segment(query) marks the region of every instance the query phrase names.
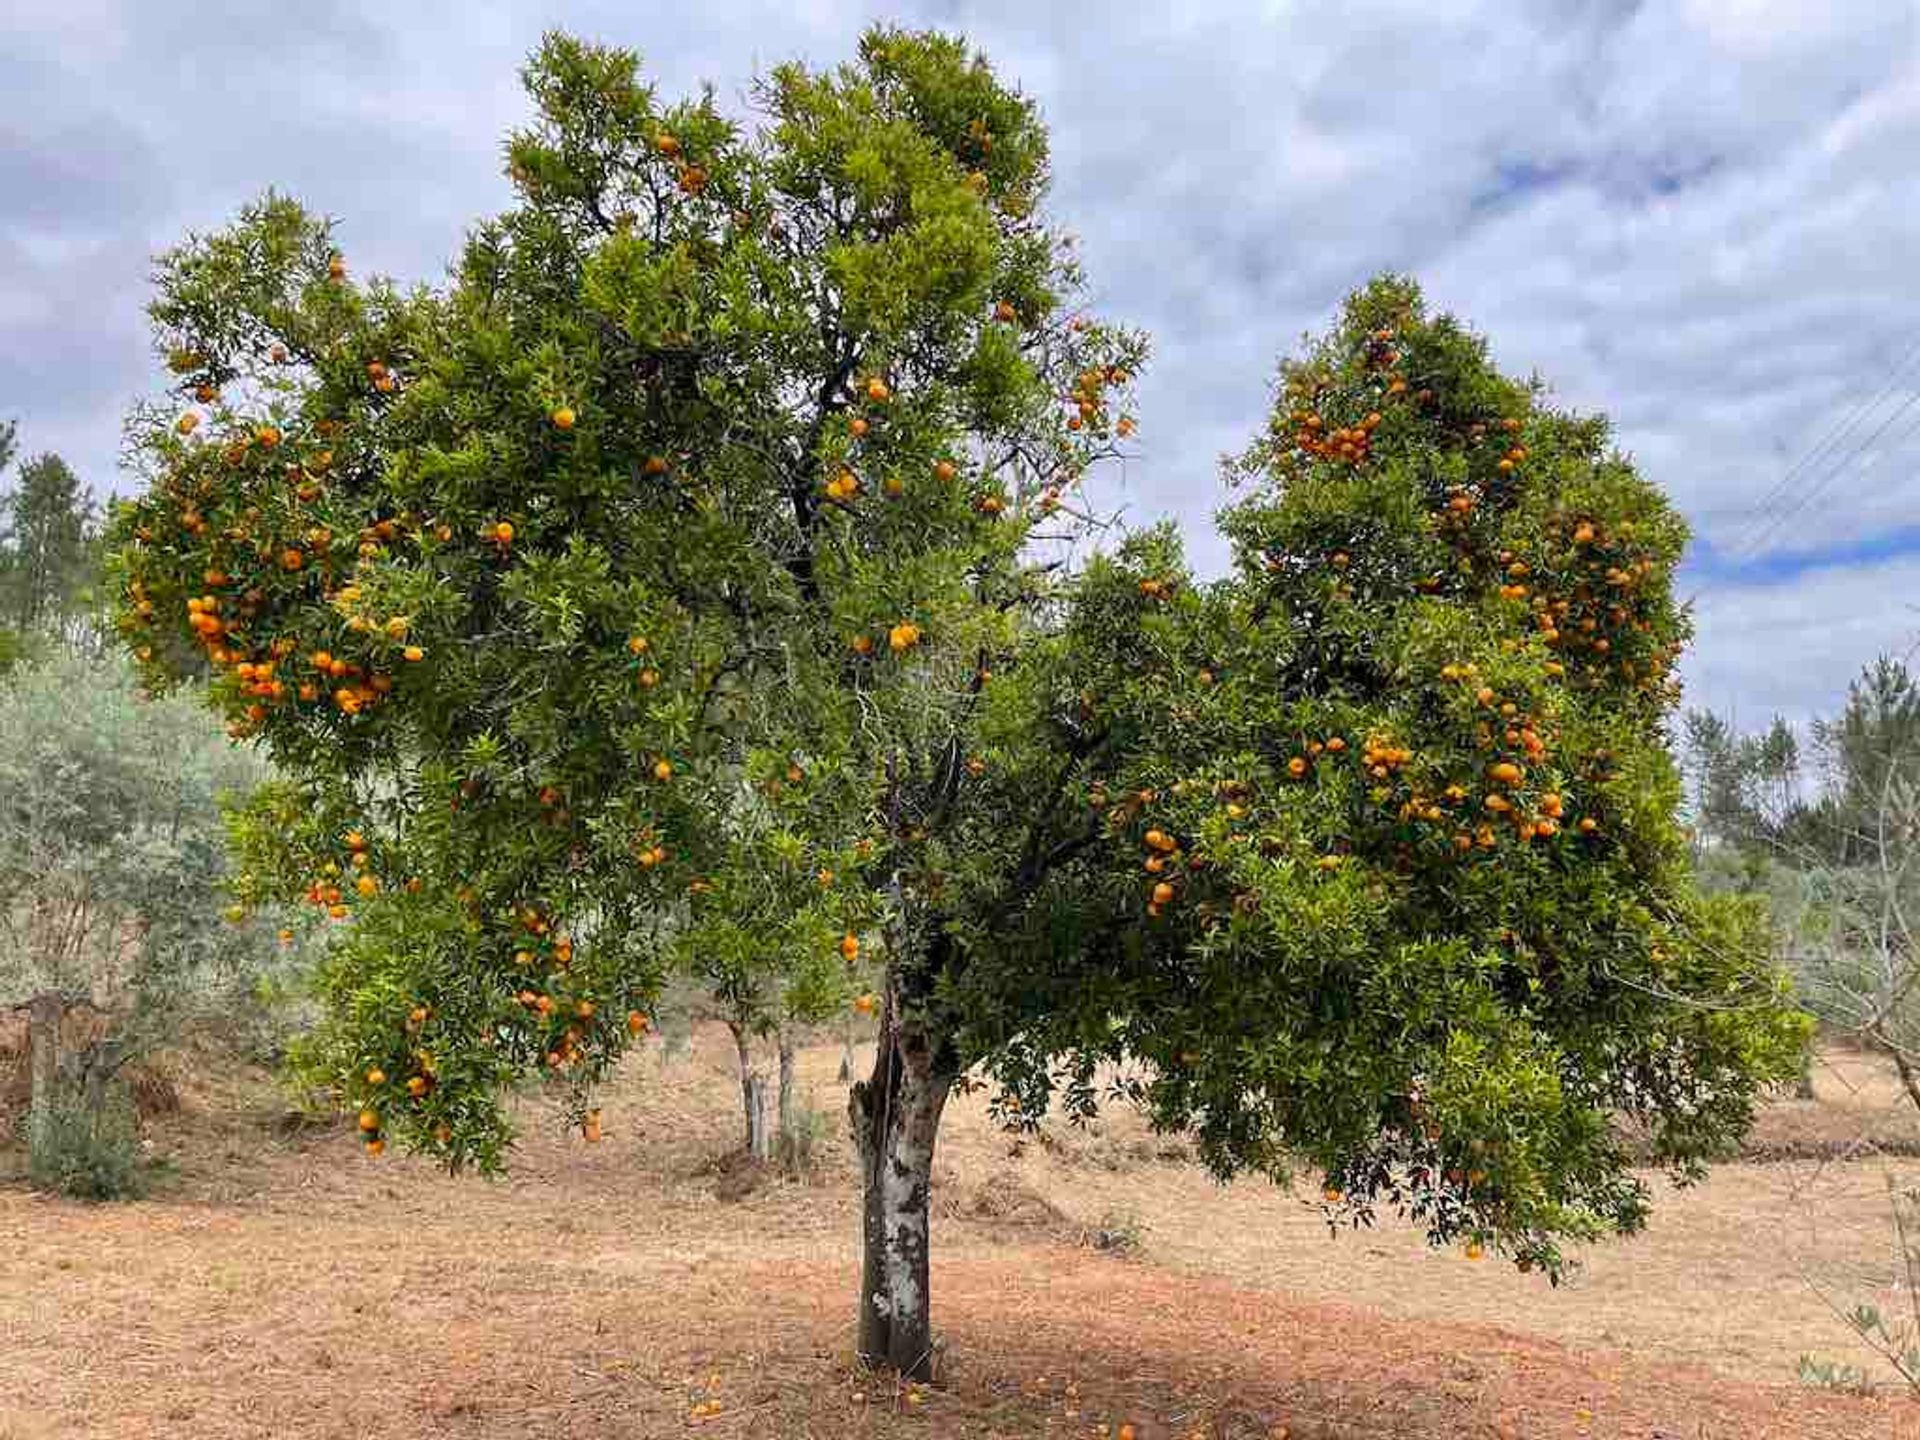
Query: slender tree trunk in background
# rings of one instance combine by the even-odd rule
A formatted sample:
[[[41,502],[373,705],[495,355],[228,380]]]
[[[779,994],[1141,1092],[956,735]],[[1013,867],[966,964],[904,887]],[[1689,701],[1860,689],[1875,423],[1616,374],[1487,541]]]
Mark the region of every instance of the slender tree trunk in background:
[[[83,1053],[84,1095],[88,1114],[98,1117],[105,1107],[107,1086],[120,1069],[126,1054],[125,1044],[121,1039],[107,1038],[96,1042]]]
[[[66,1008],[64,996],[50,991],[33,997],[28,1006],[30,1101],[28,1138],[30,1146],[38,1146],[54,1104],[60,1064],[59,1046],[62,1022]]]
[[[858,1352],[867,1363],[889,1367],[910,1378],[931,1379],[934,1371],[929,1288],[929,1206],[934,1148],[939,1122],[954,1078],[937,1067],[928,1037],[901,1027],[892,995],[887,997],[872,1076],[851,1088],[849,1112],[861,1164],[863,1187],[863,1268],[858,1327]]]
[[[770,1158],[771,1142],[767,1123],[766,1088],[764,1076],[756,1071],[749,1077],[746,1102],[748,1113],[748,1150],[754,1161],[765,1162]]]
[[[743,1025],[728,1022],[735,1039],[746,1127],[746,1146],[753,1159],[765,1161],[770,1153],[770,1144],[766,1124],[765,1079],[754,1066],[749,1033]]]
[[[795,1092],[795,1047],[790,1029],[783,1026],[778,1033],[778,1133],[782,1140],[791,1143],[796,1135]]]
[[[1892,1058],[1905,1091],[1916,1107],[1920,1107],[1920,1077],[1902,1049],[1886,1039],[1884,1035],[1878,1035],[1880,1041]]]
[[[843,1014],[842,1025],[843,1051],[838,1072],[839,1083],[846,1084],[851,1080],[853,1065],[853,1023],[851,1013]]]
[[[1795,1085],[1794,1098],[1803,1102],[1817,1099],[1814,1087],[1813,1072],[1819,1044],[1825,1028],[1818,1023],[1817,1017],[1809,1017],[1814,1019],[1814,1031],[1809,1044],[1801,1059],[1800,1072]]]

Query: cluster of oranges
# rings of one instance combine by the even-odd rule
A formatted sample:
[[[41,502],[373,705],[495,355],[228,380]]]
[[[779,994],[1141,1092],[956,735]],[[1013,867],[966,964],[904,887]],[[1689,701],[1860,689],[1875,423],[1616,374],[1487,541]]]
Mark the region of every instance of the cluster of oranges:
[[[354,892],[362,898],[371,898],[380,892],[381,882],[371,869],[372,859],[368,843],[361,831],[347,831],[343,838]],[[326,908],[333,919],[345,919],[349,911],[340,883],[343,871],[336,862],[329,861],[305,892],[306,901],[316,906]],[[410,893],[418,893],[423,886],[417,877],[406,881],[405,889]]]
[[[637,635],[629,638],[627,648],[638,664],[636,680],[641,689],[650,689],[657,685],[660,679],[660,673],[650,657],[652,648],[651,643],[646,637]]]
[[[1356,426],[1328,428],[1320,414],[1307,410],[1296,410],[1289,418],[1294,427],[1293,444],[1302,455],[1336,462],[1357,465],[1370,458],[1373,432],[1384,419],[1378,410],[1369,411]]]
[[[1178,864],[1182,856],[1181,846],[1174,837],[1157,828],[1150,828],[1144,833],[1143,840],[1147,853],[1143,868],[1154,877],[1149,894],[1148,915],[1157,917],[1175,900],[1177,892],[1172,882],[1161,877]]]
[[[838,504],[847,505],[864,493],[864,483],[849,465],[843,464],[823,485],[825,497]],[[852,392],[854,400],[872,406],[882,405],[892,398],[891,388],[883,377],[876,373],[855,384]],[[848,434],[854,441],[861,441],[872,432],[874,421],[868,414],[854,412],[848,420]],[[884,493],[890,498],[898,498],[906,492],[904,482],[896,475],[889,475],[883,482]],[[944,481],[951,480],[956,472],[951,462],[942,460],[935,465],[936,476]],[[666,466],[662,460],[660,471],[651,473],[664,473]]]
[[[1066,398],[1075,409],[1066,422],[1069,431],[1079,431],[1104,420],[1107,402],[1106,390],[1126,385],[1129,376],[1120,366],[1096,366],[1081,370]],[[1133,424],[1129,417],[1122,417],[1117,428],[1121,435],[1133,434]]]
[[[310,656],[310,663],[321,683],[330,680],[348,682],[335,685],[330,696],[332,703],[345,715],[356,716],[375,704],[392,689],[392,678],[383,674],[370,674],[362,667],[321,649]],[[319,684],[308,683],[300,687],[301,699],[316,699]]]
[[[358,1115],[357,1124],[369,1155],[377,1157],[386,1149],[381,1115],[371,1102],[371,1097],[377,1097],[388,1084],[389,1078],[384,1069],[376,1065],[366,1071],[363,1078],[370,1095],[370,1102]],[[403,1089],[407,1099],[416,1103],[424,1099],[434,1087],[433,1058],[428,1051],[415,1051],[412,1056],[414,1071],[404,1083]],[[436,1131],[436,1137],[443,1145],[450,1137],[449,1128],[442,1124]]]
[[[1362,761],[1369,775],[1378,780],[1386,780],[1405,765],[1412,757],[1412,752],[1404,747],[1399,747],[1380,737],[1369,737],[1365,743]]]
[[[573,942],[568,935],[554,933],[551,922],[538,907],[528,905],[520,908],[515,921],[525,936],[514,951],[513,962],[520,970],[544,969],[545,977],[516,991],[515,1000],[537,1022],[550,1025],[560,1018],[567,1023],[556,1035],[550,1033],[544,1059],[549,1068],[557,1070],[584,1061],[588,1026],[598,1012],[598,1004],[587,995],[575,995],[570,1002],[553,992],[565,983],[555,984],[569,971],[573,960]],[[646,1029],[646,1017],[636,1010],[628,1014],[628,1032],[636,1037]]]
[[[690,196],[696,196],[704,191],[709,179],[707,171],[687,157],[679,139],[669,131],[662,130],[654,136],[654,148],[663,156],[675,162],[676,182],[681,190]]]
[[[326,908],[335,919],[345,918],[349,912],[340,888],[329,876],[312,882],[306,893],[306,900],[315,906]],[[338,866],[328,866],[333,875],[338,875]]]
[[[1643,692],[1653,692],[1667,680],[1678,646],[1653,646],[1637,663],[1630,655],[1617,653],[1635,637],[1651,635],[1653,625],[1647,614],[1646,582],[1656,573],[1652,559],[1636,548],[1632,521],[1623,522],[1612,535],[1592,517],[1579,517],[1569,525],[1564,519],[1548,523],[1547,543],[1564,546],[1566,582],[1557,595],[1538,591],[1532,597],[1533,618],[1543,642],[1565,653],[1594,678],[1610,670]]]

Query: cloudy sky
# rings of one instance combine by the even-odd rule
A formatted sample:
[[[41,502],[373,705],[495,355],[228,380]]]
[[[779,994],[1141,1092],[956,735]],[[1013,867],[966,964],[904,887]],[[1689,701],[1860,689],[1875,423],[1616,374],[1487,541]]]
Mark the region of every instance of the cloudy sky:
[[[1115,483],[1136,520],[1181,516],[1203,565],[1222,560],[1211,530],[1218,454],[1241,446],[1263,413],[1274,359],[1373,271],[1404,269],[1489,335],[1505,368],[1546,377],[1566,404],[1613,415],[1620,442],[1674,498],[1696,527],[1684,588],[1700,595],[1689,697],[1751,722],[1830,710],[1862,662],[1920,641],[1920,188],[1920,6],[1913,0],[1403,0],[1134,4],[706,0],[696,5],[220,0],[23,0],[0,11],[0,417],[19,417],[25,448],[60,450],[100,489],[114,488],[119,413],[155,380],[141,319],[150,254],[194,228],[211,228],[270,184],[337,218],[357,271],[437,280],[468,222],[507,203],[498,140],[525,115],[516,67],[549,25],[637,48],[668,95],[709,82],[736,107],[750,75],[788,57],[834,62],[876,17],[962,30],[1040,102],[1055,134],[1056,213],[1079,232],[1106,309],[1152,330],[1157,357],[1143,388],[1142,454]]]

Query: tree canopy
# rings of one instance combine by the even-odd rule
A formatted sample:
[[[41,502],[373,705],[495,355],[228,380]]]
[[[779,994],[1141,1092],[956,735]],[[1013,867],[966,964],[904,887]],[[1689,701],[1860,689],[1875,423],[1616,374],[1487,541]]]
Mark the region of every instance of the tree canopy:
[[[717,936],[749,975],[769,947],[834,950],[872,926],[885,960],[876,1066],[850,1103],[868,1186],[861,1352],[914,1371],[926,1368],[926,1196],[942,1104],[982,1068],[998,1077],[1000,1113],[1032,1121],[1056,1093],[1083,1114],[1110,1080],[1166,1124],[1192,1126],[1217,1170],[1323,1168],[1334,1213],[1406,1207],[1441,1241],[1463,1237],[1556,1270],[1559,1238],[1633,1227],[1645,1210],[1614,1116],[1639,1121],[1659,1158],[1687,1169],[1745,1124],[1756,1087],[1790,1071],[1801,1034],[1744,909],[1694,894],[1674,816],[1680,784],[1660,731],[1686,626],[1669,590],[1685,527],[1590,419],[1498,374],[1479,339],[1390,276],[1356,295],[1332,331],[1283,367],[1273,418],[1232,470],[1231,575],[1196,581],[1167,529],[1074,564],[1087,469],[1125,448],[1144,337],[1092,315],[1070,238],[1047,219],[1048,140],[1035,108],[955,38],[877,28],[839,69],[780,66],[757,86],[752,131],[698,101],[662,105],[628,53],[549,35],[524,73],[537,118],[506,147],[518,204],[475,228],[442,289],[356,281],[331,227],[276,194],[162,257],[152,320],[179,385],[131,421],[149,487],[114,523],[121,631],[157,687],[191,680],[294,778],[264,796],[246,836],[260,897],[297,891],[342,920],[312,1060],[358,1108],[372,1147],[391,1134],[460,1163],[498,1164],[508,1136],[499,1091],[529,1070],[592,1084],[635,1033],[681,940]]]

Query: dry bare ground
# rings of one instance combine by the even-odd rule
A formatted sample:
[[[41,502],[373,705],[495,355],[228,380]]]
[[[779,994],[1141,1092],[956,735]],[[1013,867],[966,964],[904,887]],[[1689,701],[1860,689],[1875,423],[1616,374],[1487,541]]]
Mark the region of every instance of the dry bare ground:
[[[675,1059],[650,1051],[604,1099],[609,1140],[595,1148],[560,1133],[550,1106],[527,1103],[525,1141],[508,1180],[449,1179],[421,1161],[364,1158],[344,1131],[274,1140],[262,1089],[225,1077],[181,1076],[185,1109],[157,1128],[179,1171],[161,1199],[93,1208],[0,1188],[0,1437],[340,1437],[961,1436],[1136,1436],[1443,1437],[1920,1437],[1920,1405],[1889,1393],[1869,1398],[1816,1393],[1791,1382],[1798,1354],[1853,1358],[1809,1280],[1830,1286],[1839,1301],[1890,1296],[1894,1276],[1881,1161],[1728,1165],[1696,1191],[1659,1193],[1649,1233],[1596,1251],[1565,1289],[1425,1244],[1398,1226],[1331,1237],[1317,1205],[1260,1183],[1219,1188],[1127,1117],[1018,1144],[988,1125],[979,1098],[957,1101],[942,1145],[935,1259],[936,1323],[948,1342],[941,1386],[911,1392],[858,1370],[849,1352],[857,1224],[850,1163],[837,1131],[815,1180],[745,1187],[713,1164],[736,1140],[728,1040],[708,1033]],[[1874,1063],[1842,1055],[1819,1078],[1821,1100],[1777,1106],[1757,1137],[1763,1151],[1807,1153],[1912,1127]],[[803,1054],[803,1087],[838,1114],[837,1045]],[[1096,1231],[1140,1242],[1129,1256],[1086,1243]]]

